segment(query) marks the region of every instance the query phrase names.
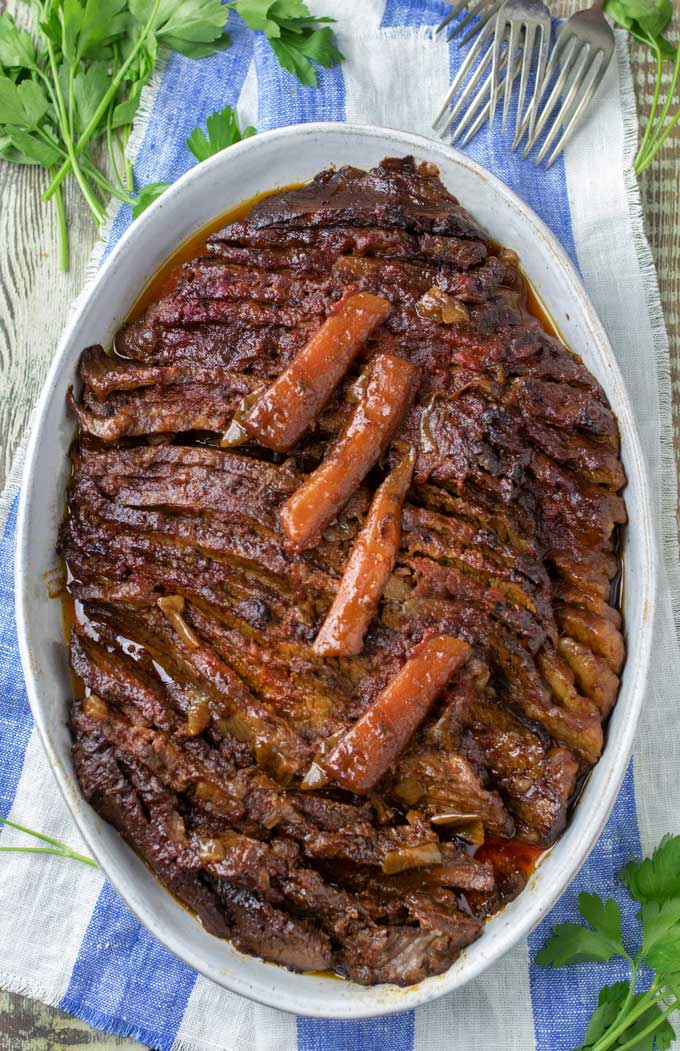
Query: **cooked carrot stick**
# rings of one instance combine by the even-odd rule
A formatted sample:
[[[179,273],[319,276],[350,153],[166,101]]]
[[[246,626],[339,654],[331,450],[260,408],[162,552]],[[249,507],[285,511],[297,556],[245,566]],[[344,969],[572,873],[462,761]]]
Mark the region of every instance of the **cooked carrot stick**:
[[[318,540],[323,530],[342,508],[356,488],[387,447],[407,407],[417,371],[416,367],[401,358],[388,354],[378,354],[361,376],[369,375],[364,391],[348,422],[321,464],[292,495],[284,505],[280,517],[284,530],[298,551],[311,546]]]
[[[321,762],[324,769],[340,786],[352,792],[363,793],[370,791],[401,753],[415,731],[426,716],[433,702],[453,673],[467,658],[471,651],[467,643],[449,636],[437,636],[417,646],[410,658],[368,709]]]
[[[240,422],[250,435],[264,446],[280,452],[289,450],[318,414],[374,329],[385,320],[391,309],[389,301],[368,293],[358,293],[347,298],[326,321]]]
[[[386,583],[393,569],[400,542],[402,506],[412,478],[415,461],[415,454],[412,448],[380,486],[373,499],[365,523],[354,544],[333,603],[313,646],[314,653],[321,656],[346,656],[358,654],[362,650],[364,636],[375,613]]]

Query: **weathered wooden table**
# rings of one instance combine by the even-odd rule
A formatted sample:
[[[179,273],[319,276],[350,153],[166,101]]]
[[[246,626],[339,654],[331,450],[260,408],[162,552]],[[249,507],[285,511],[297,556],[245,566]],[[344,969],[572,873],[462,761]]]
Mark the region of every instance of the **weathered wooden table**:
[[[0,490],[10,469],[14,453],[43,382],[57,338],[65,324],[70,304],[82,287],[85,268],[96,238],[88,212],[71,185],[65,195],[71,234],[71,268],[67,275],[58,274],[55,263],[56,229],[52,210],[39,203],[44,177],[39,170],[13,168],[0,162]],[[648,235],[657,267],[662,302],[670,338],[674,412],[674,437],[676,453],[680,455],[680,125],[662,153],[642,176],[641,189]],[[98,1051],[132,1051],[141,1047],[137,1042],[109,1037],[58,1011],[20,997],[0,992],[0,1051],[71,1051],[85,1047]],[[632,51],[638,107],[643,115],[649,112],[654,78],[654,65],[645,49],[634,43]],[[556,15],[567,15],[586,5],[580,0],[559,0],[551,5]],[[680,37],[677,16],[673,38]]]

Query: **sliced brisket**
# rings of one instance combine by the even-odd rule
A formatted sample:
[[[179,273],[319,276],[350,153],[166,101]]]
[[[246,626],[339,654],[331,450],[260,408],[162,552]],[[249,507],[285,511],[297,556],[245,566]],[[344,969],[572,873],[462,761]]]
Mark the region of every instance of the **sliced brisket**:
[[[578,786],[600,754],[625,655],[620,616],[611,601],[619,569],[618,533],[626,518],[617,424],[599,384],[581,361],[528,312],[526,288],[515,254],[494,244],[442,184],[435,168],[406,159],[387,159],[368,173],[351,167],[322,172],[306,186],[273,194],[208,238],[202,255],[179,268],[171,287],[117,333],[111,353],[96,345],[82,352],[80,394],[69,398],[78,426],[59,548],[68,566],[77,616],[71,639],[71,666],[82,687],[71,706],[74,764],[84,795],[207,929],[243,951],[297,970],[330,970],[362,983],[412,984],[445,970],[482,931],[481,921],[522,891],[530,859],[560,836]],[[378,486],[412,448],[415,468],[398,518],[384,525],[394,547],[351,656],[320,656],[313,644],[329,613]],[[467,656],[401,740],[394,725],[372,727],[378,758],[369,785],[337,771],[333,753],[369,711],[419,647],[437,636],[459,639]],[[408,393],[383,438],[370,444],[357,422],[371,403],[371,428],[384,425],[386,384],[368,398],[367,383],[386,360],[410,377]],[[316,385],[320,355],[347,310],[354,334],[330,381]],[[382,304],[373,324],[350,312],[368,303]],[[287,404],[304,381],[295,415]],[[341,465],[348,448],[354,476]]]

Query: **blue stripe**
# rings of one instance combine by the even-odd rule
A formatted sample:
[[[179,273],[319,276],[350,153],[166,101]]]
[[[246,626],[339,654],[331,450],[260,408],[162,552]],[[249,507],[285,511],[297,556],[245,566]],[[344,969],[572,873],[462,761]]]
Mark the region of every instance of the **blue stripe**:
[[[483,125],[463,151],[473,159],[484,165],[520,196],[548,225],[574,263],[578,265],[571,223],[563,155],[558,159],[549,170],[535,168],[529,159],[522,161],[520,150],[510,152],[514,134],[515,108],[511,106],[510,114],[505,131],[501,130],[502,114],[499,106],[492,126]],[[452,79],[465,58],[468,49],[474,45],[473,40],[466,48],[460,49],[452,42],[450,46],[450,74]]]
[[[161,87],[156,95],[144,139],[135,161],[135,183],[137,187],[158,181],[173,182],[197,162],[185,144],[187,137],[195,127],[204,125],[206,118],[219,109],[237,104],[253,55],[253,35],[234,12],[230,12],[228,27],[232,40],[231,48],[199,61],[188,59],[176,53],[171,54],[163,74]],[[133,220],[130,206],[123,206],[115,217],[104,255],[105,259]]]
[[[388,1017],[353,1021],[340,1021],[297,1018],[298,1051],[412,1051],[414,1039],[415,1018],[413,1010]]]
[[[33,724],[20,664],[14,609],[14,541],[18,504],[17,496],[11,506],[0,539],[0,690],[2,701],[0,708],[0,815],[7,816],[12,806],[25,760],[25,755]]]
[[[295,76],[281,68],[271,47],[262,34],[255,35],[255,58],[258,86],[259,107],[258,112],[258,130],[263,131],[293,124],[327,120],[332,121],[342,121],[346,119],[344,74],[341,65],[328,69],[316,65],[318,88],[302,85]]]
[[[403,27],[419,27],[429,25],[436,26],[450,9],[450,5],[443,0],[387,0],[382,17],[380,28]]]
[[[158,1051],[169,1051],[172,1047],[197,976],[194,972],[159,944],[136,920],[109,885],[104,884],[83,940],[67,991],[59,1005],[64,1010],[117,1034],[131,1036]]]
[[[537,1051],[566,1051],[581,1045],[588,1020],[597,1003],[597,992],[603,985],[629,977],[629,971],[622,961],[599,964],[590,963],[563,968],[557,971],[536,966],[533,959],[555,924],[567,922],[582,922],[577,906],[578,895],[584,891],[615,898],[621,907],[624,933],[629,949],[638,947],[630,933],[637,927],[634,918],[637,908],[616,878],[621,867],[632,857],[639,857],[641,852],[634,792],[633,765],[631,761],[618,799],[602,835],[577,877],[550,913],[529,936],[530,962],[530,984],[535,1026]]]

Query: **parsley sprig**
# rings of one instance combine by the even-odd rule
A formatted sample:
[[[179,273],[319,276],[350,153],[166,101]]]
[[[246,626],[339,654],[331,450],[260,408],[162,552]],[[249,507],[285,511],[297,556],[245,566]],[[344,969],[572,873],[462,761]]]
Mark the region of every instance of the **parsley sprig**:
[[[232,145],[255,134],[257,130],[250,125],[241,132],[235,110],[228,106],[207,118],[206,125],[207,136],[199,127],[194,129],[186,141],[187,146],[199,163]],[[133,208],[133,219],[135,219],[171,185],[165,182],[153,182],[142,188],[139,192]]]
[[[268,40],[282,67],[295,75],[304,85],[317,86],[317,77],[313,62],[329,69],[342,61],[343,55],[334,44],[332,31],[329,26],[336,20],[329,18],[312,16],[303,0],[235,0],[227,6],[234,9],[251,29],[262,31]]]
[[[328,19],[313,17],[302,0],[242,0],[226,5],[219,0],[71,0],[27,0],[34,21],[30,30],[19,26],[8,12],[0,16],[0,159],[14,163],[44,166],[50,175],[42,200],[54,202],[58,219],[60,267],[68,268],[68,231],[61,190],[65,178],[74,177],[96,224],[104,222],[109,196],[135,205],[133,172],[126,149],[143,90],[156,67],[161,47],[197,60],[230,46],[231,38],[224,29],[232,7],[252,29],[262,29],[283,66],[306,84],[316,84],[314,64],[333,65],[343,58],[333,43]],[[154,192],[147,187],[139,196],[148,203]],[[105,171],[101,165],[102,154],[106,160]],[[224,142],[230,133],[222,129]]]
[[[596,894],[584,893],[579,896],[579,911],[589,926],[567,923],[556,926],[536,957],[538,965],[556,967],[585,962],[605,962],[615,957],[622,957],[631,966],[630,982],[617,982],[602,989],[581,1046],[574,1051],[666,1051],[676,1037],[669,1017],[680,1008],[680,836],[666,836],[648,860],[628,862],[618,877],[640,906],[637,916],[641,929],[638,952],[630,953],[623,940],[620,908],[614,899],[603,900]],[[638,990],[638,981],[647,969],[655,972],[648,988]]]
[[[0,852],[40,854],[48,854],[77,861],[92,867],[99,868],[95,860],[91,858],[76,852],[58,840],[13,822],[6,818],[0,816],[0,823],[5,825],[47,844],[47,847],[9,846],[0,846]]]
[[[651,109],[641,143],[634,162],[634,170],[638,175],[650,164],[680,120],[680,108],[674,115],[670,113],[680,76],[680,51],[663,35],[673,17],[673,0],[607,0],[605,12],[635,38],[652,49],[656,59],[656,79]],[[666,65],[669,59],[673,64],[664,100],[661,105]]]

